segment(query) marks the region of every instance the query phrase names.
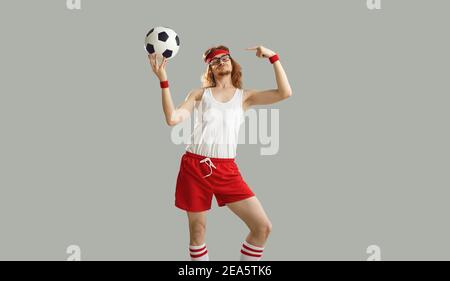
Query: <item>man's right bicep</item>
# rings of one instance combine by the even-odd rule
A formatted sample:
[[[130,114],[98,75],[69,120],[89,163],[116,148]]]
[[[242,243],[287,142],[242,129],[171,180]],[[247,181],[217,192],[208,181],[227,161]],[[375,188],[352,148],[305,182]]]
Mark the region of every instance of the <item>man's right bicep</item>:
[[[181,104],[179,108],[187,111],[190,113],[192,113],[195,106],[195,104],[199,94],[197,90],[191,90],[187,95],[184,102]]]
[[[194,89],[193,91],[189,92],[184,101],[177,108],[174,116],[174,120],[176,124],[177,124],[184,121],[184,120],[188,119],[193,111],[197,97],[197,93]]]

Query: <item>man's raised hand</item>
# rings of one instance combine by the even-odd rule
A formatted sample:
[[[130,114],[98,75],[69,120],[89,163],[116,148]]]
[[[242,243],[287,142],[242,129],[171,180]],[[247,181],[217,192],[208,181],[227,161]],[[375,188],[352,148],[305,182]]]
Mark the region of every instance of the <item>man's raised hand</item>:
[[[275,53],[275,52],[265,47],[260,45],[261,46],[256,46],[244,49],[247,50],[252,51],[256,51],[256,56],[260,58],[268,58],[276,54]]]

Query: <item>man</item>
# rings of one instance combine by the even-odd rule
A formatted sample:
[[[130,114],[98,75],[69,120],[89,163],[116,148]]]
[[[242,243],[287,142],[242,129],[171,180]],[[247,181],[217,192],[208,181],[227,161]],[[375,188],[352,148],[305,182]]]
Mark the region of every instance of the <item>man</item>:
[[[189,223],[190,239],[189,251],[192,260],[210,260],[205,242],[206,214],[211,208],[211,202],[214,194],[220,207],[226,206],[246,223],[250,231],[241,247],[241,260],[246,261],[261,259],[272,225],[258,199],[242,177],[235,162],[237,142],[240,124],[244,121],[243,113],[252,106],[273,104],[292,96],[292,91],[286,75],[276,52],[262,46],[256,46],[245,50],[255,51],[257,57],[269,59],[275,73],[277,88],[263,91],[242,89],[242,78],[241,67],[232,57],[227,47],[220,45],[208,49],[203,56],[207,69],[202,77],[203,87],[190,91],[185,100],[176,108],[174,107],[165,69],[168,61],[164,58],[159,65],[154,54],[148,56],[153,71],[159,79],[162,90],[162,103],[166,121],[169,126],[173,126],[187,119],[195,109],[199,111],[190,144],[186,146],[186,151],[181,160],[175,195],[175,205],[187,213]]]

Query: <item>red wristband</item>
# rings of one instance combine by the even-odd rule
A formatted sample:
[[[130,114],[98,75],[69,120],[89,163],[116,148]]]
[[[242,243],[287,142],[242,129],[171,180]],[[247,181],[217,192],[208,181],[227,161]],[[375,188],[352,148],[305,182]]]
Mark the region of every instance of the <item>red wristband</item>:
[[[272,56],[269,58],[269,59],[271,63],[272,64],[279,60],[279,56],[276,54]]]
[[[168,80],[164,80],[166,81],[161,81],[160,83],[160,87],[164,89],[164,88],[168,88],[169,86]]]

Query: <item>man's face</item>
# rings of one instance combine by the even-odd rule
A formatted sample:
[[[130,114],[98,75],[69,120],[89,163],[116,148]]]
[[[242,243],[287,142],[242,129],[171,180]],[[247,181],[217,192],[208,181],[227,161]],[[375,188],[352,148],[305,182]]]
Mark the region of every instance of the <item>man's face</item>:
[[[212,70],[214,75],[222,76],[226,75],[231,74],[232,68],[231,60],[229,54],[218,54],[210,61],[210,65],[211,69]]]

